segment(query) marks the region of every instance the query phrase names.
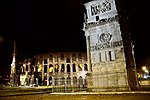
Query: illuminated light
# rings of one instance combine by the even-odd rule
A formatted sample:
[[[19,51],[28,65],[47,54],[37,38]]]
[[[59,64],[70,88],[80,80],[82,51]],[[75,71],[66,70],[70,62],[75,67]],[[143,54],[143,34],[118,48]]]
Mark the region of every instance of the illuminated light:
[[[39,73],[42,69],[42,65],[40,63],[38,70]]]
[[[147,79],[147,75],[144,75],[143,78],[146,79]]]
[[[145,72],[148,73],[150,72],[146,69]]]
[[[137,73],[138,78],[142,77],[141,76],[140,73]]]
[[[80,68],[82,68],[82,64],[79,64]]]
[[[23,64],[24,68],[26,65],[27,64]]]
[[[57,70],[59,66],[57,65],[55,65],[55,67]]]
[[[146,70],[147,69],[145,65],[144,67],[143,65],[142,70]]]
[[[53,67],[50,67],[49,70],[49,72],[53,72]]]

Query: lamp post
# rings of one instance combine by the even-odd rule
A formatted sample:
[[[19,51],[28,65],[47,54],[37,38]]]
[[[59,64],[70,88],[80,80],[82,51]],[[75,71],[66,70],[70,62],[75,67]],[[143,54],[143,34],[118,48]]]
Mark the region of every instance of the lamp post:
[[[143,75],[144,73],[143,78],[146,79],[149,77],[149,72],[146,66],[143,66],[142,69],[144,71]]]

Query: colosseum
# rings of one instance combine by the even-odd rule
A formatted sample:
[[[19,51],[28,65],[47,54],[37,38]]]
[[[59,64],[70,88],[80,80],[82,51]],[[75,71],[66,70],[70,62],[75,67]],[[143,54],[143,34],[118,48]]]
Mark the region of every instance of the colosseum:
[[[35,55],[32,61],[35,64],[31,64],[31,59],[25,60],[22,64],[21,68],[20,69],[20,85],[25,86],[31,86],[35,85],[46,86],[60,86],[64,85],[77,86],[86,86],[87,82],[86,81],[86,75],[88,71],[87,57],[85,52],[54,52],[52,53],[51,53]]]

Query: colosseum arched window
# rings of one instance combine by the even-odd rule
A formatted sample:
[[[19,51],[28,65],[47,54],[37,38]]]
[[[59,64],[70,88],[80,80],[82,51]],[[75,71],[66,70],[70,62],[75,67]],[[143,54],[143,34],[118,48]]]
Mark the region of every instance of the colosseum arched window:
[[[77,85],[77,77],[73,77],[73,84],[76,85]]]
[[[82,64],[78,64],[78,70],[81,71],[82,71]]]
[[[49,80],[49,85],[52,85],[52,77],[50,75]]]
[[[58,85],[59,82],[57,81],[59,81],[57,77],[54,79],[54,84],[57,85]]]
[[[65,79],[66,78],[62,77],[60,79],[60,85],[65,85]]]
[[[47,73],[47,65],[44,65],[44,73]]]
[[[49,72],[52,73],[53,73],[53,65],[51,63],[49,66]]]
[[[72,65],[73,69],[73,72],[76,72],[76,64],[74,64]]]
[[[70,72],[70,64],[67,64],[67,72]]]
[[[87,82],[88,79],[87,78],[87,75],[84,80],[85,87],[88,83]]]
[[[55,64],[55,72],[58,72],[59,70],[59,65],[57,64]]]
[[[83,79],[81,75],[79,78],[79,85],[83,85]]]
[[[70,85],[71,83],[71,77],[69,75],[67,78],[67,85]]]
[[[64,72],[65,70],[65,65],[63,64],[61,64],[61,72]]]
[[[88,71],[88,67],[87,64],[84,64],[84,71]]]

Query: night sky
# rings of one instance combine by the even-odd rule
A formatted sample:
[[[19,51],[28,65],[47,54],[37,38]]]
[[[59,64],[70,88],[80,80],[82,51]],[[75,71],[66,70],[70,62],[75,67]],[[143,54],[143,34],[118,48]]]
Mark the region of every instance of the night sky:
[[[51,2],[50,0],[0,0],[0,67],[2,68],[6,67],[10,67],[12,59],[13,47],[13,41],[16,41],[17,54],[18,58],[22,59],[26,58],[31,57],[36,54],[38,54],[53,51],[86,51],[86,42],[83,30],[82,32],[84,19],[83,16],[84,12],[84,8],[83,3],[91,0],[63,0],[57,1],[55,0]],[[141,3],[136,0],[126,0],[126,4],[125,4],[127,12],[129,15],[129,25],[135,46],[135,57],[137,65],[138,66],[146,65],[150,65],[149,62],[150,61],[149,44],[150,43],[148,34],[149,32],[149,20],[150,16],[148,12],[149,7],[148,3]]]

